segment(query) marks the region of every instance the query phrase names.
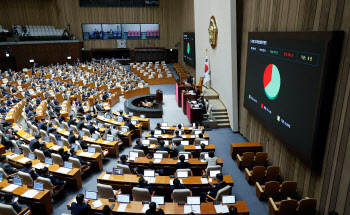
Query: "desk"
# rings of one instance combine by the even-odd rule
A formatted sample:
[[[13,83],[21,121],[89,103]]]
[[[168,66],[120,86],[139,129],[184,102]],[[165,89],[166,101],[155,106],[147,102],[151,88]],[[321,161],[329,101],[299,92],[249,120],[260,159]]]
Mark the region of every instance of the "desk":
[[[8,113],[7,114],[5,118],[5,121],[8,122],[12,122],[12,123],[20,120],[21,118],[21,113],[24,106],[26,102],[23,99],[21,102],[12,107]]]
[[[15,196],[19,197],[19,203],[23,203],[26,204],[31,205],[34,213],[31,214],[41,214],[39,213],[48,214],[52,214],[53,212],[53,208],[51,200],[51,195],[49,190],[39,191],[39,193],[32,198],[27,198],[20,196],[23,194],[27,191],[30,190],[26,185],[21,186],[23,187],[19,187],[12,191],[12,192]],[[9,185],[11,184],[6,180],[2,180],[4,181],[0,182],[0,187],[2,187],[1,191],[4,192],[8,192],[3,189],[4,188]]]
[[[184,146],[185,151],[187,152],[191,152],[191,153],[194,158],[198,158],[199,156],[198,152],[201,150],[200,146],[196,147],[195,145],[191,145],[187,146]],[[149,149],[144,150],[145,154],[150,154],[148,155],[153,156],[155,149],[158,145],[151,144],[148,148]],[[214,151],[215,153],[215,148],[214,144],[210,144],[205,147],[205,148],[211,151]],[[169,154],[173,157],[177,156],[175,152],[175,151],[172,150],[172,146],[170,144],[169,146],[170,150]]]
[[[69,172],[66,174],[64,174],[56,172],[60,167],[59,165],[55,164],[48,166],[50,172],[53,176],[67,181],[67,184],[74,184],[74,185],[78,190],[82,188],[82,180],[80,171],[78,168],[74,168]],[[26,163],[19,160],[23,158],[26,157],[22,154],[14,158],[8,158],[9,162],[19,169],[24,168],[24,164]],[[36,159],[32,161],[33,166],[34,166],[39,163],[41,163],[41,161],[37,159]],[[5,154],[7,156],[14,153],[10,152],[9,152]],[[40,172],[41,171],[40,169],[36,169],[36,171]]]
[[[5,146],[1,144],[0,147],[0,155],[5,154],[6,153]]]
[[[110,185],[116,190],[121,189],[123,193],[127,193],[132,194],[132,188],[136,186],[140,177],[136,175],[132,174],[116,175],[110,175],[108,179],[102,179],[107,172],[103,172],[97,179],[98,183]],[[204,192],[211,190],[213,188],[208,184],[217,184],[217,180],[213,180],[207,184],[202,184],[201,180],[202,176],[191,176],[188,178],[183,178],[182,183],[189,189],[193,192],[193,196],[199,195]],[[156,190],[156,195],[162,195],[168,197],[169,200],[171,195],[170,190],[170,180],[173,180],[175,178],[170,178],[170,176],[156,176],[155,183],[152,183],[152,189]],[[233,186],[234,183],[230,175],[224,175],[224,180],[228,185]]]
[[[186,115],[187,115],[187,101],[190,100],[195,100],[197,97],[198,96],[194,93],[183,92],[182,91],[181,96],[182,101],[181,101],[183,113]]]
[[[36,120],[41,121],[42,118],[45,117],[46,117],[47,105],[47,100],[43,100],[40,104],[36,109],[37,116],[36,114],[35,118]]]
[[[148,87],[144,87],[142,88],[136,89],[124,91],[124,99],[128,99],[139,95],[145,95],[150,94],[150,88]]]
[[[196,137],[196,135],[179,135],[182,136],[183,140],[189,140],[190,144],[194,144],[194,141]],[[158,141],[163,140],[169,140],[173,139],[173,135],[164,134],[162,135],[157,137]],[[204,134],[203,137],[204,139],[208,139],[209,141],[209,134]],[[148,133],[145,137],[146,140],[150,135],[150,133]]]
[[[183,85],[182,82],[178,83],[177,81],[176,83],[176,99],[178,106],[178,107],[182,107],[182,97],[181,99],[182,94],[182,90],[188,90],[193,88],[191,86]]]
[[[142,210],[143,206],[142,202],[136,201],[132,201],[128,204],[126,209],[125,212],[117,212],[120,203],[115,202],[111,202],[107,199],[98,198],[102,202],[103,206],[99,207],[100,208],[95,208],[92,203],[94,201],[90,201],[89,203],[91,207],[94,212],[101,212],[103,208],[104,205],[109,205],[115,204],[115,205],[112,211],[113,214],[134,214],[141,215],[145,214]],[[183,205],[179,205],[176,203],[169,202],[165,202],[165,205],[160,205],[160,207],[164,212],[167,215],[185,215],[184,211],[184,207]],[[201,203],[201,214],[217,214],[214,206],[212,202],[208,203],[204,202],[206,203]],[[247,206],[245,201],[236,201],[236,204],[231,204],[236,207],[239,214],[249,214],[249,210]],[[73,201],[75,197],[67,204],[67,209],[70,210],[70,206]],[[231,205],[228,205],[229,208]]]
[[[112,97],[107,99],[107,101],[109,104],[111,108],[116,104],[119,103],[120,99],[119,101],[119,94],[116,94],[112,95]]]
[[[197,108],[192,105],[190,105],[188,99],[186,102],[187,116],[190,122],[190,123],[201,122],[202,120],[202,110],[201,108]]]
[[[175,167],[179,160],[175,160],[172,158],[163,158],[160,163],[154,163],[155,169],[164,169],[164,175],[173,175],[176,171]],[[194,176],[199,176],[202,174],[202,170],[205,170],[207,167],[207,162],[203,162],[197,158],[189,158],[188,163],[192,164],[191,165],[191,169],[193,173]],[[135,161],[129,161],[131,167],[135,167],[148,168],[148,165],[150,161],[154,162],[154,158],[150,159],[146,157],[140,157],[135,159]],[[221,158],[219,156],[217,159],[217,165],[223,166],[223,162]]]
[[[230,153],[233,159],[237,158],[236,157],[236,154],[240,154],[241,155],[245,152],[254,152],[254,153],[262,151],[262,145],[258,142],[246,142],[242,143],[231,143],[231,153]]]
[[[175,126],[169,126],[167,127],[161,127],[166,134],[170,134],[173,135],[175,130],[177,130],[177,127]],[[187,127],[189,126],[185,127],[187,126],[183,127],[182,128],[183,132],[185,132],[187,134],[191,134],[193,129],[193,127]],[[204,132],[204,127],[202,126],[199,128],[202,129]]]

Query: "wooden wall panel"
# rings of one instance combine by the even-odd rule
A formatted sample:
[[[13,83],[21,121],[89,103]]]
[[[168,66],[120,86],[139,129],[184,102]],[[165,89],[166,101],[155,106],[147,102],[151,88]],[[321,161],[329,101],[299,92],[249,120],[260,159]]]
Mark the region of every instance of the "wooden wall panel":
[[[240,64],[240,94],[239,99],[240,109],[239,118],[240,132],[250,141],[261,141],[263,149],[269,153],[269,161],[271,165],[281,165],[281,175],[284,180],[295,180],[298,184],[298,192],[301,197],[315,197],[318,201],[318,214],[326,214],[330,211],[335,210],[340,214],[350,214],[350,140],[349,136],[350,130],[350,48],[350,1],[342,0],[238,0],[237,12],[242,18],[242,26],[238,32],[239,41],[241,41],[239,58]],[[267,130],[260,122],[243,107],[247,48],[247,37],[249,31],[313,31],[331,30],[341,30],[345,32],[345,36],[336,86],[335,95],[333,102],[322,172],[314,172],[304,164],[301,160],[288,150],[284,144]]]
[[[184,64],[187,70],[195,76],[195,69],[183,63],[183,32],[194,32],[194,0],[160,0],[160,8],[154,8],[108,7],[79,7],[79,0],[12,0],[3,2],[0,8],[0,24],[8,29],[14,24],[43,25],[54,25],[58,28],[67,28],[69,23],[71,26],[71,33],[75,35],[76,39],[82,40],[82,29],[81,24],[98,23],[160,23],[160,40],[127,40],[127,48],[131,49],[148,45],[152,45],[156,47],[164,47],[167,49],[178,49],[179,57],[179,62]],[[99,48],[117,48],[116,40],[91,40],[89,41],[84,41],[84,49],[89,50]],[[177,42],[181,43],[180,47],[174,47]]]

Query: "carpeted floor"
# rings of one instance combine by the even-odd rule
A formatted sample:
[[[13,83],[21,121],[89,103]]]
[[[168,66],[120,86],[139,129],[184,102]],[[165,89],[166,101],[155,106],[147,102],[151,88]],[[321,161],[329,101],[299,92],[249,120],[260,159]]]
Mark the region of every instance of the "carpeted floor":
[[[245,138],[238,133],[233,133],[230,128],[222,128],[206,132],[210,135],[210,143],[215,145],[216,151],[215,155],[222,158],[224,162],[223,170],[223,174],[232,176],[234,182],[234,186],[232,191],[238,201],[241,200],[246,201],[251,215],[268,215],[268,210],[266,202],[259,201],[255,195],[255,187],[249,185],[244,178],[244,171],[238,169],[235,161],[230,157],[230,143],[235,142],[246,142]],[[164,111],[163,118],[153,118],[150,120],[152,128],[156,127],[156,123],[164,121],[170,124],[174,124],[181,122],[186,125],[190,124],[187,118],[182,111],[177,105],[175,99],[175,85],[158,85],[156,86],[150,86],[151,90],[151,93],[155,93],[157,89],[162,89],[164,97]],[[71,213],[67,209],[66,205],[73,197],[79,193],[84,193],[85,190],[89,190],[96,191],[97,177],[102,173],[98,172],[83,178],[83,186],[81,190],[77,191],[78,190],[67,189],[65,195],[57,201],[53,203],[54,209],[54,214],[57,215],[64,213]],[[107,157],[104,163],[104,171],[111,171],[113,167],[115,167],[118,159],[114,157]],[[124,109],[124,98],[120,96],[120,102],[113,107],[113,111],[121,109]],[[132,147],[128,147],[121,151],[119,155],[128,154]],[[150,131],[143,131],[143,138],[148,132]],[[133,139],[133,146],[135,143],[135,139]],[[170,67],[172,69],[171,64]]]

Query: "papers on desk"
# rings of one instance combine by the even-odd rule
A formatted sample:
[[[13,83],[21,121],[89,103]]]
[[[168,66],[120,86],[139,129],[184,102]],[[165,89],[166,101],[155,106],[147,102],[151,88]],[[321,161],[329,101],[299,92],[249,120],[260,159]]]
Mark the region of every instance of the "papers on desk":
[[[20,196],[27,198],[32,198],[39,193],[39,191],[31,189],[31,190],[26,191],[25,193]]]
[[[108,180],[111,175],[112,174],[105,174],[102,178],[102,179],[107,180]]]
[[[186,135],[182,135],[182,138],[186,138],[188,136]]]
[[[69,132],[67,131],[63,133],[66,137],[67,136],[69,135]]]
[[[201,159],[202,164],[203,163],[206,163],[206,160],[205,159]]]
[[[94,153],[84,152],[82,152],[78,155],[81,156],[86,157],[90,157],[94,155]]]
[[[200,214],[201,213],[200,206],[201,205],[185,205],[184,208],[184,213],[187,214],[191,213],[192,212],[196,214]]]
[[[149,184],[154,183],[155,183],[156,177],[144,177],[145,180],[147,180]]]
[[[95,141],[95,139],[89,137],[84,139],[87,141]]]
[[[142,209],[142,213],[145,213],[149,208],[149,204],[144,204],[144,205]]]
[[[33,166],[33,167],[37,169],[44,169],[42,168],[47,167],[50,165],[47,164],[39,163]]]
[[[160,163],[162,159],[154,159],[154,164],[156,164]]]
[[[170,180],[170,184],[172,187],[173,183],[173,180],[174,179]],[[181,183],[182,184],[183,184],[182,179],[179,179],[179,180]]]
[[[63,130],[63,128],[62,130],[59,126],[57,129],[58,133],[59,132]]]
[[[18,160],[18,162],[22,163],[27,163],[25,162],[29,161],[31,160],[26,157],[24,157]]]
[[[29,137],[29,135],[27,134],[22,137],[25,138]]]
[[[217,213],[229,213],[229,211],[227,205],[214,205],[216,212]]]
[[[169,129],[171,127],[160,127],[163,129]]]
[[[128,204],[124,204],[122,203],[120,204],[119,205],[119,206],[117,210],[117,212],[125,212],[127,205]]]
[[[111,142],[109,141],[105,141],[101,144],[109,144]]]
[[[207,178],[200,178],[200,179],[203,185],[204,184],[208,184],[209,183]]]
[[[57,170],[55,171],[58,173],[66,174],[70,172],[71,169],[62,167]]]
[[[195,149],[201,149],[201,146],[195,146]]]
[[[212,182],[212,178],[209,178],[209,182]]]
[[[2,189],[5,191],[10,192],[11,192],[15,190],[15,189],[19,187],[18,185],[11,184]]]
[[[49,149],[56,151],[60,149],[61,147],[56,145],[54,146],[53,146]]]
[[[6,156],[10,159],[20,156],[16,154],[15,154],[11,154]]]
[[[155,148],[156,145],[150,145],[149,148]]]
[[[196,138],[196,135],[190,135],[191,138]]]
[[[36,138],[33,137],[31,137],[26,140],[30,141],[34,139]]]
[[[95,208],[99,208],[99,207],[103,206],[102,202],[99,200],[93,202],[92,203]]]

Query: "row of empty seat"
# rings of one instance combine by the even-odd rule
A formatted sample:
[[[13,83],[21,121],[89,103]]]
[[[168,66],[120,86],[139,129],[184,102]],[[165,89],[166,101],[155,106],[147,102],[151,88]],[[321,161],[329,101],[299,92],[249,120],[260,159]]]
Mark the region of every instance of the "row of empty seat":
[[[56,29],[55,26],[41,25],[25,25],[27,31],[25,32],[24,33],[21,25],[15,25],[12,28],[14,29],[15,26],[17,27],[16,29],[18,33],[18,34],[22,34],[26,33],[31,35],[32,36],[61,36],[63,33],[65,29]],[[12,30],[14,31],[16,30]]]

